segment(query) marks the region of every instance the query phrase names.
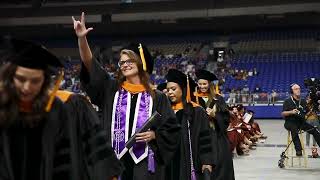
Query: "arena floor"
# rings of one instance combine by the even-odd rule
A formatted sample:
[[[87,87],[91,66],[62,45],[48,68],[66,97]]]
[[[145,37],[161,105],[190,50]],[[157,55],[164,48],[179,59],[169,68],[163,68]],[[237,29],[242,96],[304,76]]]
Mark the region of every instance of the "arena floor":
[[[234,157],[234,164],[236,180],[283,180],[287,179],[294,180],[315,180],[320,178],[320,158],[316,159],[308,158],[308,164],[307,168],[300,168],[282,169],[278,168],[278,161],[280,157],[281,152],[284,151],[285,147],[287,143],[287,132],[283,126],[284,120],[257,120],[262,130],[269,138],[263,143],[259,143],[257,149],[251,151],[249,156]],[[306,148],[307,154],[311,155],[311,148]],[[298,165],[297,159],[293,162]],[[320,150],[318,147],[318,152],[320,155]],[[302,136],[305,138],[305,135]]]

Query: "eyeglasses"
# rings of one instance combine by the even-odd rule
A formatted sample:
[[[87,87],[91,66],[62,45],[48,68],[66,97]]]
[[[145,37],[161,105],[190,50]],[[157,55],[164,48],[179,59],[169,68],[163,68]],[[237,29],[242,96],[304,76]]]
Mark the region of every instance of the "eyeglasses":
[[[121,59],[118,63],[118,67],[120,67],[124,65],[125,64],[129,66],[130,66],[136,61],[133,59],[127,59],[129,60],[121,61]]]

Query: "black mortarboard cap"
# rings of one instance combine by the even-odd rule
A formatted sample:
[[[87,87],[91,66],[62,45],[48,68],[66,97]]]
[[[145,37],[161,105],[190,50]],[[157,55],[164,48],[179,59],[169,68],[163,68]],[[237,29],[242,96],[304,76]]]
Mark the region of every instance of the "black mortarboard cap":
[[[210,82],[215,81],[213,80],[218,80],[216,76],[217,75],[215,75],[212,73],[208,71],[204,70],[198,70],[196,73],[197,78],[198,80],[200,79],[204,79],[209,81]]]
[[[167,74],[166,76],[167,82],[174,82],[178,84],[179,84],[180,87],[184,89],[185,88],[187,88],[187,76],[183,73],[180,71],[176,69],[170,69]],[[189,83],[191,91],[192,92],[194,92],[197,85],[193,79],[189,76]]]
[[[182,90],[185,89],[186,91],[186,99],[187,103],[190,103],[192,99],[192,95],[195,90],[195,88],[197,85],[191,77],[186,75],[180,71],[175,69],[171,69],[167,72],[169,73],[166,75],[167,82],[173,82],[179,84],[179,85]],[[189,86],[188,84],[189,82]]]
[[[165,78],[166,78],[167,82],[173,82],[179,84],[180,87],[182,88],[186,88],[187,86],[187,76],[183,73],[181,71],[174,69],[170,69],[167,74]]]
[[[159,91],[164,91],[162,90],[166,89],[167,83],[162,83],[158,85],[157,88]]]
[[[13,63],[19,66],[20,66],[33,69],[46,69],[49,67],[54,68],[63,67],[63,65],[61,61],[54,55],[50,52],[43,46],[29,41],[11,38],[10,38],[6,40],[9,47],[8,48],[8,55],[5,61]]]
[[[145,60],[146,62],[147,72],[150,74],[152,74],[153,70],[154,62],[154,60],[151,54],[146,46],[142,44],[143,51]],[[136,43],[130,43],[129,45],[124,47],[123,49],[127,49],[133,51],[141,58],[140,54],[139,47],[140,44]]]

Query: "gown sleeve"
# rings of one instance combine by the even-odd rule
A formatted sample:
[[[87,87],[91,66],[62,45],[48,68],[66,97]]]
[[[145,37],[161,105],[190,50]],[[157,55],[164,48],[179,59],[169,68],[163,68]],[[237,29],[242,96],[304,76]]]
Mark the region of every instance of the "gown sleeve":
[[[162,115],[161,119],[157,121],[153,128],[155,132],[156,139],[150,142],[149,144],[154,152],[156,158],[159,163],[164,164],[168,164],[172,158],[178,147],[180,139],[180,126],[177,121],[176,117],[172,109],[169,101],[167,97],[162,93],[158,91],[157,90],[156,97],[156,106],[155,104],[156,110]]]
[[[69,102],[69,109],[72,116],[76,118],[72,120],[73,122],[70,128],[79,128],[78,133],[74,133],[69,136],[78,135],[78,141],[72,141],[73,147],[76,148],[81,148],[79,149],[74,149],[79,153],[78,157],[80,157],[84,162],[79,163],[85,163],[85,167],[91,180],[105,180],[112,177],[120,175],[123,170],[123,166],[117,158],[111,146],[107,141],[107,131],[101,127],[99,119],[96,112],[93,108],[91,104],[83,97],[79,95],[72,95],[72,96]]]
[[[212,153],[213,152],[212,147],[212,134],[213,136],[212,130],[209,126],[209,117],[206,113],[206,111],[202,108],[197,108],[196,119],[196,121],[201,122],[201,124],[199,136],[199,153],[200,161],[202,165],[213,165],[214,163],[214,157]]]
[[[99,62],[95,59],[92,60],[91,70],[88,71],[88,70],[82,62],[81,68],[80,77],[81,84],[85,91],[91,99],[92,103],[100,107],[103,105],[106,95],[111,95],[113,91],[117,90],[117,81],[110,76],[103,68]]]
[[[216,127],[220,134],[221,131],[221,133],[225,133],[230,123],[230,116],[229,112],[219,112],[217,113],[216,114],[215,120],[216,124]]]
[[[217,110],[216,114],[214,118],[216,120],[214,120],[217,132],[220,133],[225,133],[230,123],[230,114],[228,110],[226,108],[227,106],[224,100],[220,95],[217,102],[216,101]]]
[[[49,125],[45,125],[49,127],[45,130],[50,131],[45,133],[53,134],[54,138],[53,142],[54,146],[53,167],[52,180],[66,180],[71,178],[71,168],[72,164],[71,159],[71,148],[70,143],[68,123],[69,121],[68,117],[67,112],[64,105],[61,101],[56,99],[53,104],[52,108],[48,116],[48,121]],[[46,150],[51,151],[50,148]],[[51,154],[50,152],[47,154]]]

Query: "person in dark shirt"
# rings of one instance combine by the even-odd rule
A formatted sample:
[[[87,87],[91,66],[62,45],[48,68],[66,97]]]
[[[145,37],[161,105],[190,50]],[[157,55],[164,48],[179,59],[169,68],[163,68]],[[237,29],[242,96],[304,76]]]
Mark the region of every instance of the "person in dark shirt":
[[[297,156],[302,156],[302,149],[300,140],[298,134],[300,130],[308,131],[308,133],[312,134],[314,137],[318,145],[320,145],[320,132],[311,125],[305,122],[305,115],[307,111],[306,102],[306,100],[301,98],[301,92],[300,87],[299,85],[294,83],[290,86],[290,90],[291,96],[287,99],[284,101],[282,115],[285,119],[285,122],[284,127],[291,132],[291,133]]]

